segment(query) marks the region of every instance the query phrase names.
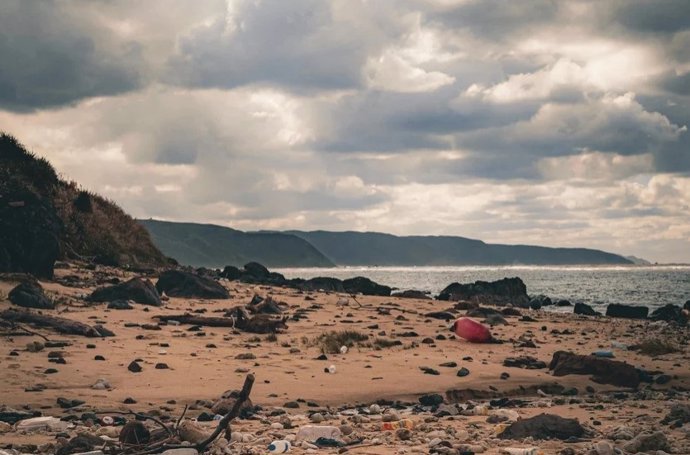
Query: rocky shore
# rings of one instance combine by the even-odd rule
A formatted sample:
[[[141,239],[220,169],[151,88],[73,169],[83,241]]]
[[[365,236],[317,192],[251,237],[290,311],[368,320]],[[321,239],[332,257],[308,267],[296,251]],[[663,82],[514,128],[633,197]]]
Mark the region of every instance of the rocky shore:
[[[2,275],[0,285],[0,453],[159,453],[169,446],[173,454],[192,454],[238,404],[229,434],[224,432],[202,449],[213,454],[265,454],[274,440],[295,453],[335,453],[408,454],[531,453],[517,450],[536,448],[545,454],[690,453],[690,369],[688,365],[688,331],[682,306],[664,310],[663,315],[598,315],[581,307],[572,314],[545,313],[546,298],[529,296],[519,281],[449,286],[442,301],[412,291],[394,296],[374,282],[325,279],[281,282],[278,275],[254,266],[220,272],[128,270],[76,263],[58,265],[53,281],[36,281],[25,275]],[[491,329],[492,343],[469,343],[448,330],[453,320],[470,316]],[[255,380],[248,400],[242,401],[239,392],[250,376]]]

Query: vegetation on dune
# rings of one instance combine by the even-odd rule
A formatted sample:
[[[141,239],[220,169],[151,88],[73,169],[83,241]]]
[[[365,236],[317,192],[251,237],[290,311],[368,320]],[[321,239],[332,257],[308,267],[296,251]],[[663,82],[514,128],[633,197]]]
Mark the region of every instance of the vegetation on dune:
[[[153,244],[147,231],[113,202],[80,187],[77,183],[63,180],[47,160],[28,151],[12,136],[0,133],[0,216],[0,239],[4,245],[0,250],[0,270],[35,273],[40,276],[51,276],[53,259],[76,259],[83,258],[110,265],[156,266],[165,264],[166,258]],[[44,265],[34,267],[39,261]]]
[[[344,330],[342,331],[332,331],[324,333],[317,337],[311,344],[319,347],[323,353],[328,354],[339,353],[342,346],[350,347],[368,340],[369,336],[366,334],[353,330]]]

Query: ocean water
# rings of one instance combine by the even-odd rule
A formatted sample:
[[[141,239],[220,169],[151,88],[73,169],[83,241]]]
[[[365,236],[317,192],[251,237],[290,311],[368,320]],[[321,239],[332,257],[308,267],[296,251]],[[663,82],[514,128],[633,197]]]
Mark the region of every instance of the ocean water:
[[[651,309],[670,303],[680,305],[690,299],[690,265],[672,266],[467,266],[445,267],[349,267],[327,268],[295,268],[275,269],[289,278],[310,278],[318,276],[329,276],[343,279],[359,276],[365,276],[375,281],[401,290],[414,289],[431,292],[434,296],[452,282],[469,283],[478,280],[492,281],[507,277],[519,277],[525,282],[529,295],[543,294],[555,299],[566,299],[572,302],[584,302],[600,310],[610,303],[647,306]],[[572,309],[551,307],[553,311],[572,311]]]

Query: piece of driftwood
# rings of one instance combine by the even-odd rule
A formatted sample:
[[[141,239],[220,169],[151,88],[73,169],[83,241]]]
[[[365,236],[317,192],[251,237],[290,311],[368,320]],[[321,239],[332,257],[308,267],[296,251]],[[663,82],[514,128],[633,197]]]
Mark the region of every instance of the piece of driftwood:
[[[59,317],[44,315],[27,311],[21,311],[9,309],[4,311],[0,312],[0,319],[17,323],[26,323],[35,325],[41,327],[48,327],[60,333],[66,334],[79,335],[89,337],[98,337],[109,336],[107,332],[102,329],[85,324],[81,322]]]
[[[162,315],[154,316],[153,318],[164,322],[175,321],[179,322],[181,324],[197,325],[201,326],[216,327],[228,327],[233,328],[236,326],[236,322],[233,318],[219,317],[205,317],[188,314],[184,314],[182,315]]]
[[[230,422],[239,416],[242,406],[249,398],[255,379],[254,375],[248,374],[246,377],[242,388],[233,407],[224,415],[211,435],[206,439],[194,445],[170,444],[166,443],[168,440],[158,442],[148,446],[138,447],[134,451],[126,449],[120,452],[120,454],[137,455],[149,455],[163,452],[170,449],[185,448],[194,447],[200,454],[205,452],[207,447],[215,441],[221,433],[225,433],[225,438],[230,441],[231,435]],[[177,424],[182,418],[181,416]],[[169,428],[166,428],[169,432]]]

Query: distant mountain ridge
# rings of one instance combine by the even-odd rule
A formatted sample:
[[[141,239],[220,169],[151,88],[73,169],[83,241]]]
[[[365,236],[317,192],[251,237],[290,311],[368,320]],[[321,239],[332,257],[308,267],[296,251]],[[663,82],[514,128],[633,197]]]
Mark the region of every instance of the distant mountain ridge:
[[[167,255],[186,265],[212,267],[223,267],[227,265],[241,266],[249,262],[256,261],[268,267],[289,267],[297,265],[305,267],[333,267],[335,264],[326,258],[323,254],[302,238],[291,234],[275,232],[245,232],[226,227],[208,224],[170,222],[155,220],[138,220],[139,223],[147,229],[156,245]]]
[[[219,267],[226,265],[240,266],[251,261],[257,261],[269,267],[331,267],[335,265],[353,266],[424,266],[481,265],[513,265],[633,264],[630,260],[618,255],[598,250],[582,248],[557,248],[523,245],[508,245],[488,244],[483,241],[453,236],[396,236],[389,234],[370,232],[289,231],[279,232],[269,231],[245,232],[225,227],[205,224],[168,222],[153,220],[138,220],[149,232],[155,244],[167,255],[176,259],[181,263],[196,266]]]
[[[583,264],[633,264],[630,260],[618,255],[598,250],[582,248],[558,248],[524,245],[512,245],[488,244],[483,241],[453,236],[396,236],[389,234],[364,232],[286,231],[307,240],[332,261],[339,265],[422,266],[481,265],[560,265]]]

